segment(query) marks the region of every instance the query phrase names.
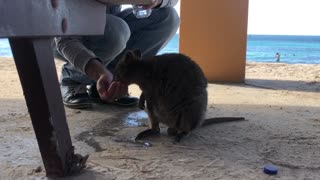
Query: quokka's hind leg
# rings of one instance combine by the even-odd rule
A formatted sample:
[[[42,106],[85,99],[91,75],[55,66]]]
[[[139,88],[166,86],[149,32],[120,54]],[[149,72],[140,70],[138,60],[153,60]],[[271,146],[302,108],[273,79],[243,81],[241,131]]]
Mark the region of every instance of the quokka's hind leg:
[[[178,132],[175,128],[168,128],[167,130],[167,134],[170,136],[175,136],[179,133]]]
[[[175,139],[174,139],[176,143],[179,143],[183,138],[189,134],[190,133],[184,132],[179,132],[175,137]]]

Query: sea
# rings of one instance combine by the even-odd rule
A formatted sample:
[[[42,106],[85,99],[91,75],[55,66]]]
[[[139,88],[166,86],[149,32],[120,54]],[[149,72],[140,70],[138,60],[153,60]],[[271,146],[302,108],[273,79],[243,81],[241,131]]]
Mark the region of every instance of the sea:
[[[280,62],[292,64],[320,64],[320,36],[300,36],[278,35],[248,35],[247,40],[247,53],[246,58],[248,62],[277,62],[276,53],[280,53]],[[178,52],[179,48],[179,34],[176,34],[169,42],[158,54],[167,53],[174,53]],[[0,57],[12,57],[12,55],[9,44],[7,39],[0,39]]]

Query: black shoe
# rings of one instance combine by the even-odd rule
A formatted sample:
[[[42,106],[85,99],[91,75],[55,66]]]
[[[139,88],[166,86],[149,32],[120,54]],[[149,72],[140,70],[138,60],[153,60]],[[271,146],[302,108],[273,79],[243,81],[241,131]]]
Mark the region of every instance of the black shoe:
[[[91,85],[87,88],[87,91],[90,99],[94,102],[96,103],[107,104],[116,105],[124,107],[128,107],[135,106],[139,103],[139,99],[135,97],[130,96],[128,95],[120,98],[112,102],[107,102],[102,100],[99,95],[96,88],[96,84],[95,83]]]
[[[73,86],[68,86],[67,92],[63,95],[63,102],[66,107],[77,109],[83,109],[92,107],[92,102],[89,97],[87,92],[86,91],[86,86],[84,85],[71,85]]]

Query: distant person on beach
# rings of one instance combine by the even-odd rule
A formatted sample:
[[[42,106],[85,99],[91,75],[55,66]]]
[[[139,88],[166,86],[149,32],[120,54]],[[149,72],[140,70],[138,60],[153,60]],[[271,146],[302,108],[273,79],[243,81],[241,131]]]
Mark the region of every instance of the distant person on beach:
[[[281,57],[280,53],[276,53],[276,57],[275,55],[276,59],[277,60],[275,61],[280,62],[280,55]]]
[[[101,14],[106,16],[106,22],[104,35],[96,36],[89,36],[55,37],[55,57],[66,61],[62,68],[61,85],[66,86],[67,91],[63,95],[63,102],[65,106],[72,108],[87,108],[92,106],[93,102],[119,105],[125,107],[138,105],[139,98],[128,96],[128,85],[113,81],[113,70],[125,52],[132,49],[140,49],[142,53],[142,57],[153,56],[157,54],[168,42],[176,33],[180,23],[179,17],[176,11],[173,7],[177,4],[178,0],[155,0],[149,5],[145,5],[143,9],[152,9],[151,16],[144,18],[138,18],[132,13],[132,9],[126,9],[121,11],[121,5],[106,5],[106,14]]]

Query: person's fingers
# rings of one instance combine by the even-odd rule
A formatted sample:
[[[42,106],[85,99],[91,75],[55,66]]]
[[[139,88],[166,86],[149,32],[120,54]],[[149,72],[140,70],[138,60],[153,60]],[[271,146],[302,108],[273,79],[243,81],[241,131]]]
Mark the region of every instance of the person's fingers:
[[[103,95],[104,97],[106,93],[106,89],[104,85],[98,84],[96,86],[97,91],[101,98],[103,98]]]
[[[155,7],[159,4],[158,0],[153,0],[151,4],[147,5],[143,5],[143,9],[151,9]]]
[[[108,90],[109,100],[112,100],[116,99],[116,95],[118,87],[118,83],[116,82],[112,82]]]
[[[108,90],[108,87],[104,85],[100,86],[99,85],[99,89],[98,87],[97,90],[101,99],[107,101],[108,101],[109,97],[109,94],[107,90]]]
[[[153,4],[149,5],[143,5],[143,9],[151,9],[156,6]]]
[[[103,98],[103,100],[108,101],[112,101],[121,97],[122,97],[128,93],[128,86],[119,82],[112,82],[107,91],[108,92],[105,92],[101,91],[106,95]]]
[[[117,82],[117,88],[114,94],[113,93],[113,98],[116,99],[123,97],[125,94],[126,96],[127,91],[127,87],[123,84],[119,82]]]

